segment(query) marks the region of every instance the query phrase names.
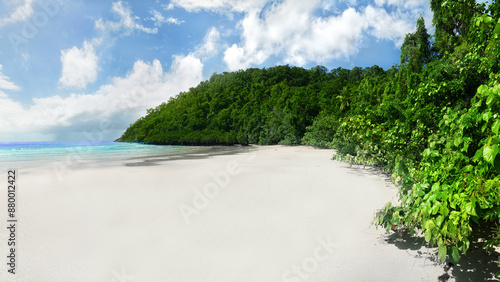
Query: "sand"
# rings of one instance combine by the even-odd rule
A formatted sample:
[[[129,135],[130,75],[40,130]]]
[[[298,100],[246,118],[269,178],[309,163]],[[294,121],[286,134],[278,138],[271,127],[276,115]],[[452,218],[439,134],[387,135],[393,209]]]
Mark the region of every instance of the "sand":
[[[372,169],[354,168],[330,159],[334,151],[302,147],[267,146],[251,148],[248,152],[195,159],[166,161],[147,166],[126,166],[120,162],[110,166],[73,169],[60,175],[49,167],[18,171],[18,206],[16,275],[9,274],[5,263],[7,228],[0,230],[1,281],[260,281],[437,281],[437,277],[444,273],[442,266],[432,261],[425,246],[402,247],[406,242],[370,225],[375,212],[387,202],[396,200],[397,190],[386,177]],[[7,194],[1,192],[0,207],[5,210]]]

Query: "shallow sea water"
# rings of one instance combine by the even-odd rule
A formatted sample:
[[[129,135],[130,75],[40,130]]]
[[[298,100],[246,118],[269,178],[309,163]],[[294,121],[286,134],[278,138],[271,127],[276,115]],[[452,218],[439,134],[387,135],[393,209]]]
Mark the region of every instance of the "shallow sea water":
[[[191,158],[202,158],[214,155],[232,153],[248,150],[248,147],[230,146],[226,147],[218,146],[180,146],[154,145],[135,143],[125,143],[109,141],[102,141],[96,142],[82,141],[66,142],[0,142],[0,164],[1,169],[27,167],[35,167],[51,165],[71,167],[90,166],[100,165],[104,166],[109,165],[124,165],[128,166],[141,165],[154,165],[162,161]]]

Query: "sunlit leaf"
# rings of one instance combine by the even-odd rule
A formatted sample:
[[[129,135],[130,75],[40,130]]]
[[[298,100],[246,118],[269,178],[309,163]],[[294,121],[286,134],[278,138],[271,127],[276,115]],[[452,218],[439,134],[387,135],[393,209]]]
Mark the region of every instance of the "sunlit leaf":
[[[488,86],[486,85],[482,85],[478,87],[477,93],[479,94],[483,94],[488,90]]]
[[[498,135],[500,128],[500,120],[497,120],[493,123],[492,128],[492,132],[497,135]]]
[[[463,205],[463,207],[464,211],[468,214],[470,215],[477,216],[475,209],[475,203],[469,202],[468,202]]]
[[[491,118],[493,116],[492,112],[488,112],[490,111],[483,113],[482,118],[484,121],[488,122]]]
[[[486,101],[486,103],[489,107],[490,106],[491,106],[492,103],[496,100],[496,96],[491,94],[491,92]]]
[[[493,145],[488,145],[487,143],[484,147],[483,152],[483,156],[486,161],[492,164],[494,164],[494,162],[495,158],[499,151],[499,148],[497,144]]]
[[[426,230],[424,234],[425,240],[428,242],[430,242],[432,235],[431,231],[430,230]]]
[[[432,220],[428,220],[427,222],[426,220],[425,226],[424,226],[426,230],[430,230],[429,231],[435,228],[435,225],[433,221]]]
[[[438,213],[437,212],[439,211],[441,205],[439,201],[437,201],[432,208],[431,212],[433,216],[434,215]]]

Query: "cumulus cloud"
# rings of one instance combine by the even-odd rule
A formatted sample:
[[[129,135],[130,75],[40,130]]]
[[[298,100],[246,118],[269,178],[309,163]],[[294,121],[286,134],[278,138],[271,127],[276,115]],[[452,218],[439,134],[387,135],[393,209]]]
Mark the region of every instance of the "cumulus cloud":
[[[0,92],[0,133],[26,132],[46,134],[56,134],[61,132],[65,134],[89,132],[99,130],[103,121],[109,124],[106,129],[122,132],[129,124],[145,114],[147,108],[154,107],[182,91],[186,91],[197,84],[202,80],[203,63],[191,54],[187,56],[175,56],[169,72],[164,72],[159,59],[149,63],[140,60],[135,63],[131,71],[123,77],[115,77],[110,84],[101,86],[96,92],[88,94],[72,94],[66,97],[56,95],[44,98],[34,98],[30,107],[24,107],[3,93]]]
[[[21,88],[12,82],[10,81],[9,77],[6,76],[1,72],[3,67],[0,63],[0,91],[3,90],[12,90],[16,91],[21,90]]]
[[[309,62],[321,62],[340,57],[346,57],[357,52],[359,44],[362,40],[364,32],[369,26],[364,14],[357,11],[353,8],[348,9],[338,16],[318,17],[313,14],[320,5],[322,1],[302,1],[288,0],[272,6],[263,12],[248,13],[241,22],[242,40],[241,44],[234,44],[225,51],[224,59],[229,69],[234,70],[247,68],[251,65],[257,65],[262,63],[272,55],[283,55],[283,62],[299,65],[303,65]]]
[[[263,64],[271,56],[281,58],[282,62],[300,65],[311,63],[324,63],[332,59],[351,56],[357,53],[365,36],[373,36],[377,39],[394,41],[395,46],[400,46],[406,34],[414,31],[416,19],[421,12],[425,12],[423,0],[400,1],[396,0],[375,0],[375,6],[370,5],[353,7],[325,16],[325,10],[333,9],[338,3],[322,0],[303,1],[299,0],[285,0],[277,2],[241,0],[236,1],[222,0],[197,1],[193,0],[172,0],[172,4],[190,11],[206,10],[220,12],[243,13],[243,17],[237,27],[240,34],[240,41],[229,46],[224,53],[224,61],[230,70],[244,69],[253,65]],[[349,0],[344,0],[344,5],[355,5],[359,1]],[[397,6],[397,9],[385,10],[384,5]]]
[[[61,50],[62,74],[59,82],[62,86],[66,87],[85,88],[88,83],[94,82],[97,78],[99,68],[98,63],[98,57],[95,52],[93,45],[89,42],[85,41],[82,48],[80,49],[75,46],[70,49],[65,50]]]
[[[371,29],[372,34],[379,39],[386,39],[394,41],[396,46],[401,46],[402,43],[406,34],[414,31],[415,27],[415,23],[407,20],[412,15],[401,13],[402,12],[389,14],[384,9],[367,6],[364,12],[364,18]]]
[[[151,34],[156,34],[159,30],[156,28],[149,28],[142,25],[137,22],[141,18],[134,16],[130,8],[124,5],[122,1],[118,1],[112,3],[112,12],[116,14],[119,18],[119,21],[104,21],[101,19],[97,20],[95,25],[97,29],[101,30],[105,33],[111,31],[115,32],[122,31],[126,34],[130,34],[132,32],[136,30]]]
[[[339,17],[330,17],[325,19],[319,18],[314,20],[311,24],[307,32],[301,36],[304,39],[297,38],[296,42],[287,49],[285,62],[299,65],[303,65],[309,62],[324,62],[328,60],[340,57],[346,57],[357,52],[359,43],[362,41],[362,32],[368,26],[362,19],[363,15],[351,8],[346,10]]]
[[[312,19],[312,11],[318,2],[317,0],[312,1],[285,1],[279,4],[274,4],[266,10],[262,11],[255,10],[246,14],[240,25],[242,32],[242,44],[234,44],[224,53],[224,59],[229,69],[234,70],[247,67],[253,64],[261,64],[271,55],[279,53],[285,50],[298,41],[304,40],[300,36],[305,35],[308,30],[309,24]]]
[[[23,1],[15,1],[18,2],[22,2],[17,6],[16,6],[12,12],[9,12],[9,16],[5,18],[0,19],[0,26],[19,22],[24,21],[30,18],[34,13],[33,4],[33,0],[27,0]]]

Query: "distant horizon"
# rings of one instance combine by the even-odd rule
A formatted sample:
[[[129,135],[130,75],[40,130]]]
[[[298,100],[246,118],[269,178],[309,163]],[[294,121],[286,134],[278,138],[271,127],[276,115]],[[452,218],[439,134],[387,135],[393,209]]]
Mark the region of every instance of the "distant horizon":
[[[64,141],[56,140],[36,140],[32,141],[0,141],[0,145],[11,144],[18,144],[27,143],[25,144],[32,143],[90,143],[109,142],[115,142],[115,140],[106,140],[98,141],[78,140],[62,140]]]

